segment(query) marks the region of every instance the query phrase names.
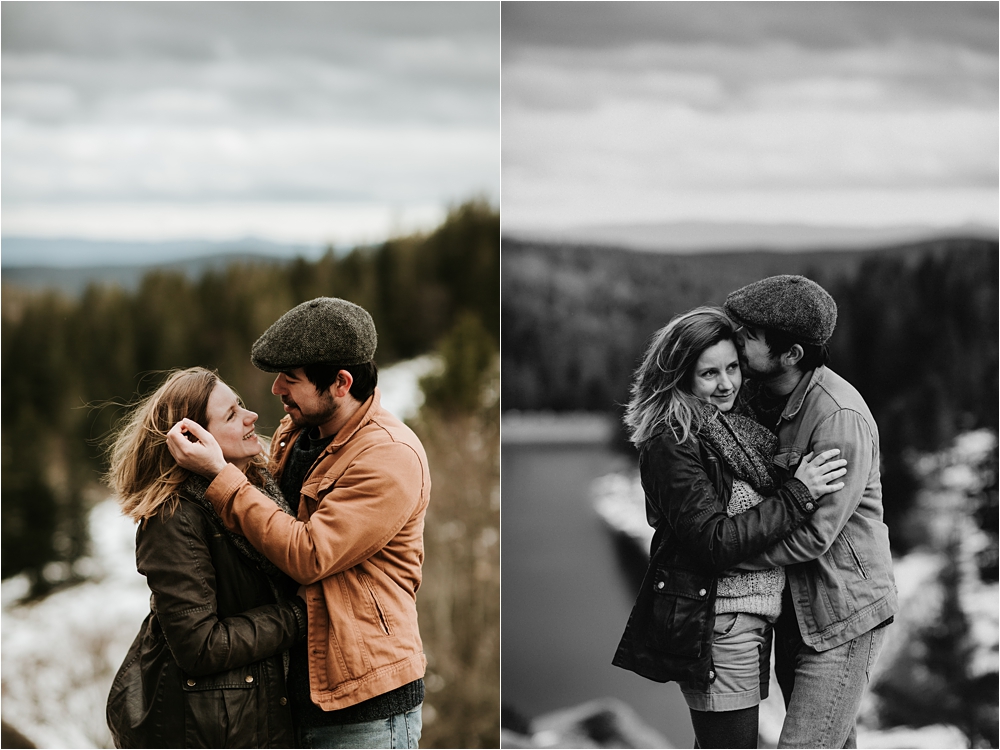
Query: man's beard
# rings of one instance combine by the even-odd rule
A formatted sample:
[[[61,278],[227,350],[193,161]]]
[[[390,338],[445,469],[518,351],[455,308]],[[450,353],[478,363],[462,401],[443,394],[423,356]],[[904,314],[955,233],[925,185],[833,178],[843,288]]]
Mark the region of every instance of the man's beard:
[[[768,360],[767,367],[764,369],[751,368],[743,354],[741,352],[739,356],[741,370],[744,377],[763,382],[780,373],[782,369],[779,359],[775,357]]]
[[[323,395],[320,411],[309,413],[304,413],[299,405],[294,402],[289,402],[282,399],[283,403],[294,405],[298,412],[298,416],[293,414],[289,414],[295,427],[302,429],[306,429],[322,425],[330,421],[336,414],[339,407],[332,397],[328,394]]]

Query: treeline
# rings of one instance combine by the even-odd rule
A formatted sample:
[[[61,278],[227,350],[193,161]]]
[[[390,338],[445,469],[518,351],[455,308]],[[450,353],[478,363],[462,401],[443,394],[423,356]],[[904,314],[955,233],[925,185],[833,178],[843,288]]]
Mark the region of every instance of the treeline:
[[[676,314],[700,304],[721,304],[730,291],[759,278],[778,273],[801,273],[824,285],[838,302],[838,325],[830,343],[833,368],[856,385],[869,404],[881,429],[886,514],[892,520],[908,511],[916,484],[907,465],[908,451],[938,449],[960,431],[981,427],[998,428],[998,243],[975,240],[938,241],[877,251],[837,253],[754,253],[715,255],[664,255],[599,248],[541,245],[504,240],[502,279],[502,405],[503,409],[616,410],[627,400],[631,374],[651,334]],[[893,540],[904,548],[906,539]]]
[[[596,247],[534,244],[504,239],[502,243],[503,409],[605,410],[626,398],[629,378],[650,335],[675,315],[700,304],[721,305],[730,291],[763,277],[783,273],[802,273],[826,287],[839,302],[841,322],[830,344],[838,355],[835,366],[853,368],[858,358],[850,355],[850,363],[841,362],[840,352],[868,352],[850,339],[863,333],[846,321],[869,299],[874,303],[863,308],[870,327],[864,335],[877,338],[881,329],[890,340],[878,342],[891,348],[901,321],[908,320],[936,339],[948,339],[952,327],[962,341],[996,332],[996,243],[976,240],[941,241],[869,252],[788,253],[660,254]],[[967,302],[955,299],[974,289]]]
[[[357,303],[371,312],[380,336],[375,360],[382,366],[434,350],[461,321],[460,334],[474,328],[495,352],[499,336],[499,214],[484,202],[469,202],[452,210],[442,225],[432,233],[401,238],[339,256],[330,251],[317,261],[300,259],[287,263],[235,264],[193,280],[178,272],[154,271],[145,276],[135,293],[104,285],[90,285],[79,299],[4,286],[2,317],[2,576],[27,572],[41,590],[51,581],[72,578],[71,564],[86,551],[85,514],[93,502],[103,464],[100,441],[121,413],[120,405],[156,387],[167,369],[199,365],[215,368],[260,415],[261,432],[270,432],[283,414],[270,389],[272,377],[253,368],[249,360],[250,345],[279,316],[298,303],[317,296],[339,296]]]

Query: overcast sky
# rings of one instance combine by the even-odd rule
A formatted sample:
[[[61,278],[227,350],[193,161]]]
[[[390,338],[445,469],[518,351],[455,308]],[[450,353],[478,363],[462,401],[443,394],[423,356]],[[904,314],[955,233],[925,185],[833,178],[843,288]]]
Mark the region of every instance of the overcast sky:
[[[973,221],[996,228],[998,208],[998,4],[994,2],[561,3],[504,3],[502,8],[503,132],[503,225],[505,231],[605,224],[700,220],[856,225],[923,224],[951,226]]]
[[[151,2],[6,2],[2,4],[2,218],[4,235],[114,239],[228,239],[250,235],[278,241],[349,244],[380,239],[387,233],[436,224],[448,206],[479,195],[500,203],[500,11],[497,3]]]

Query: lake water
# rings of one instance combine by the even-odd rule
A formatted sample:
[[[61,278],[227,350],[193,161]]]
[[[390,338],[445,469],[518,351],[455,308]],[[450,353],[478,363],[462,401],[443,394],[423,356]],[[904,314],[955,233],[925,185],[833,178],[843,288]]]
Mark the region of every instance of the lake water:
[[[687,709],[676,683],[657,684],[610,664],[638,589],[620,562],[615,541],[593,508],[589,485],[598,476],[628,467],[633,461],[602,444],[504,441],[502,450],[502,694],[504,703],[527,718],[601,697],[616,697],[628,703],[645,721],[678,747],[691,747],[694,741]]]

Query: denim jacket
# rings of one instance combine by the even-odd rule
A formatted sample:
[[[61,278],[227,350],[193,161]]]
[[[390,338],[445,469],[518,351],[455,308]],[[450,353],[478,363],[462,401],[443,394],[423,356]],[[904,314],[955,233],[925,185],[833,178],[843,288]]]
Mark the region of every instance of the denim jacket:
[[[740,567],[765,568],[784,566],[803,643],[819,651],[829,650],[871,630],[898,611],[887,527],[884,523],[879,465],[879,434],[872,414],[856,389],[829,368],[821,367],[803,376],[784,408],[777,427],[779,445],[773,461],[784,475],[792,476],[803,455],[838,447],[848,463],[843,489],[825,496],[814,514],[789,536]]]

